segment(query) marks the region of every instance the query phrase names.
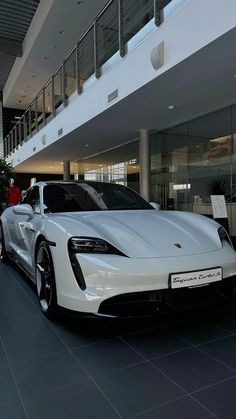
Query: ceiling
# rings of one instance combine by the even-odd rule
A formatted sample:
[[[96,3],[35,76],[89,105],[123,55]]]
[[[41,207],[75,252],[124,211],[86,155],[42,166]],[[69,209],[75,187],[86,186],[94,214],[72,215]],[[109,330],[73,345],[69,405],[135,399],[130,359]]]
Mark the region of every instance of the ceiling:
[[[22,45],[26,34],[34,16],[40,0],[1,0],[0,3],[0,91],[2,90],[6,82],[16,57],[21,57],[23,49]]]
[[[3,102],[5,107],[23,109],[25,110],[52,75],[61,64],[70,51],[107,2],[107,0],[40,0],[39,6],[35,14],[34,20],[26,35],[23,45],[23,56],[17,58],[13,66],[9,77],[5,84],[3,91]],[[0,0],[0,5],[3,3],[30,4],[39,0]],[[3,64],[0,57],[0,69]],[[20,16],[18,21],[21,22]]]

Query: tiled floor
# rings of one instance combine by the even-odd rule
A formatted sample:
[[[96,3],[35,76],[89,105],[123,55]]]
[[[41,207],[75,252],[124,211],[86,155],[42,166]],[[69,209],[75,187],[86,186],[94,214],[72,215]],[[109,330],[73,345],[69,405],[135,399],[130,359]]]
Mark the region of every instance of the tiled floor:
[[[115,419],[119,418],[160,419],[236,419],[236,306],[213,304],[186,311],[159,315],[156,319],[129,321],[81,319],[75,316],[67,316],[55,322],[48,321],[40,312],[34,288],[22,273],[10,266],[0,265],[0,419],[7,419]]]

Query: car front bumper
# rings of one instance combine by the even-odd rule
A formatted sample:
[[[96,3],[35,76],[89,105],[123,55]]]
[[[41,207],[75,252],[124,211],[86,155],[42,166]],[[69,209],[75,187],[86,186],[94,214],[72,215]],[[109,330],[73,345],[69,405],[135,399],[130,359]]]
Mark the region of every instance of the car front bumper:
[[[222,248],[212,252],[197,255],[163,258],[131,258],[115,255],[106,254],[100,255],[83,254],[77,255],[77,259],[82,271],[86,285],[86,290],[81,290],[71,270],[72,276],[65,282],[65,275],[69,273],[62,268],[56,274],[58,284],[57,289],[58,304],[63,307],[80,312],[105,315],[109,315],[108,305],[120,304],[123,300],[122,306],[131,306],[131,300],[139,300],[144,307],[144,301],[148,301],[148,305],[157,305],[158,301],[163,300],[163,295],[167,295],[167,291],[171,294],[178,294],[179,290],[172,290],[169,286],[169,277],[171,273],[209,269],[219,266],[223,267],[223,279],[227,281],[232,278],[236,277],[236,253],[226,242]],[[213,282],[213,286],[208,289],[220,286]],[[110,310],[110,315],[115,315],[114,310]]]
[[[101,316],[117,317],[121,318],[134,317],[155,316],[158,313],[183,310],[194,307],[199,307],[219,301],[218,297],[221,296],[221,302],[225,300],[228,304],[228,297],[232,297],[233,293],[236,289],[236,276],[231,278],[226,278],[219,282],[213,282],[204,286],[187,288],[171,289],[170,288],[162,290],[123,294],[110,298],[102,302],[99,308],[98,315]]]

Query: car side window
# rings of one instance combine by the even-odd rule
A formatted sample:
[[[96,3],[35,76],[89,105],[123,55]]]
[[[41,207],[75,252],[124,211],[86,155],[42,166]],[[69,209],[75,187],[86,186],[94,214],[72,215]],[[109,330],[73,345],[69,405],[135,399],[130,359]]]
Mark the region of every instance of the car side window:
[[[40,210],[40,200],[39,187],[37,186],[35,186],[28,190],[23,200],[22,199],[22,204],[28,204],[32,206],[33,211],[38,213]]]

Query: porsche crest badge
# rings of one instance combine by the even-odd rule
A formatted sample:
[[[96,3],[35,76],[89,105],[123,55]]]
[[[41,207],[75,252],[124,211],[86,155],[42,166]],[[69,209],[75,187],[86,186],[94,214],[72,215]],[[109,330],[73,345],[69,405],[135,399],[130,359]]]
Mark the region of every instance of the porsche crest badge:
[[[181,244],[177,243],[173,244],[178,248],[182,248]]]

